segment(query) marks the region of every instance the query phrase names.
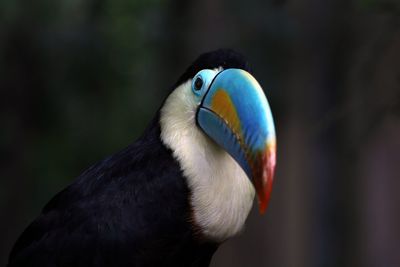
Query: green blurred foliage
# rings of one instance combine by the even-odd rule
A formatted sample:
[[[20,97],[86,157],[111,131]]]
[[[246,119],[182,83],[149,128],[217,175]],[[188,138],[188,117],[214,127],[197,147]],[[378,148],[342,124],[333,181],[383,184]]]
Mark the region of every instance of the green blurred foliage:
[[[99,158],[117,147],[122,147],[139,134],[154,109],[158,102],[147,101],[157,93],[147,73],[153,61],[152,40],[143,24],[152,25],[145,20],[156,20],[157,14],[162,4],[158,1],[66,1],[58,2],[41,0],[31,4],[24,1],[3,1],[2,8],[7,25],[6,32],[8,47],[2,50],[2,57],[5,61],[5,75],[12,74],[20,71],[27,60],[33,65],[24,71],[35,71],[31,77],[35,81],[26,81],[34,88],[9,88],[9,90],[22,90],[18,92],[7,92],[16,97],[34,97],[32,105],[28,110],[31,127],[11,127],[21,120],[18,113],[11,117],[12,107],[1,118],[8,123],[3,134],[2,147],[8,150],[13,149],[10,145],[19,140],[11,140],[19,135],[13,131],[28,130],[31,151],[25,151],[25,157],[31,160],[22,161],[21,169],[27,169],[34,178],[40,195],[41,183],[64,183],[76,175],[77,170],[88,165],[95,155]],[[24,96],[24,90],[37,90]],[[8,76],[12,79],[23,79],[25,78]],[[54,179],[61,174],[66,176]],[[144,91],[135,88],[147,88]],[[72,153],[77,157],[71,158]]]
[[[357,2],[360,7],[366,10],[372,11],[374,12],[378,11],[382,12],[386,12],[395,14],[400,15],[400,2],[396,0],[358,0]]]

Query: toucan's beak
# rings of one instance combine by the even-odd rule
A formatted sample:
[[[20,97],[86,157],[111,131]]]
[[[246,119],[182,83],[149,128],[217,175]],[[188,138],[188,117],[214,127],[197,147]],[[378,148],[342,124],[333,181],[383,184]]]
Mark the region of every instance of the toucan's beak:
[[[276,161],[276,139],[273,119],[269,105],[261,87],[252,75],[245,71],[240,69],[226,69],[218,74],[210,85],[201,102],[196,117],[198,126],[212,139],[228,152],[240,165],[254,185],[258,196],[260,213],[264,212],[268,204],[271,192]]]

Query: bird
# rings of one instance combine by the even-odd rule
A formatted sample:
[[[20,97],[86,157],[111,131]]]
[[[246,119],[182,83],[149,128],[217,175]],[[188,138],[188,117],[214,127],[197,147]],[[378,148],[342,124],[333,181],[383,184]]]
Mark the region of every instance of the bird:
[[[264,212],[270,198],[276,162],[276,136],[272,112],[262,87],[254,77],[251,67],[242,54],[230,49],[218,49],[200,55],[180,76],[140,137],[122,150],[94,164],[77,177],[72,183],[52,198],[44,207],[39,215],[23,232],[17,240],[9,255],[8,267],[93,267],[192,266],[200,267],[209,266],[213,255],[221,244],[241,231],[257,196],[260,213]]]

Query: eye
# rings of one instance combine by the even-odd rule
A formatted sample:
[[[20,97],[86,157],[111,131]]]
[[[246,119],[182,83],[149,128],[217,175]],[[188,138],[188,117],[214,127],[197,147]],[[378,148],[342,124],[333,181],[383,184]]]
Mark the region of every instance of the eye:
[[[196,78],[194,84],[194,89],[197,91],[201,89],[203,85],[203,81],[201,77],[200,76]]]
[[[192,91],[199,101],[200,97],[204,95],[213,79],[218,72],[218,70],[204,69],[200,71],[193,77],[191,88],[192,86]]]

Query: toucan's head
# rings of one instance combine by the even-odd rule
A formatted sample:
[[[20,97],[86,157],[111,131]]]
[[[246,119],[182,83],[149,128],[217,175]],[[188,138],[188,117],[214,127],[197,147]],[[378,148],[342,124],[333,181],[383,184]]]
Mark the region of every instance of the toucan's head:
[[[205,233],[216,239],[225,239],[239,230],[248,214],[254,194],[254,187],[258,197],[260,212],[264,213],[269,200],[274,176],[276,143],[273,119],[268,102],[260,85],[252,75],[248,65],[241,55],[231,50],[220,49],[200,56],[183,74],[166,100],[161,110],[161,137],[164,143],[171,148],[175,156],[179,161],[192,193],[191,199],[196,223],[205,229]],[[229,230],[219,229],[222,225],[233,228]]]

